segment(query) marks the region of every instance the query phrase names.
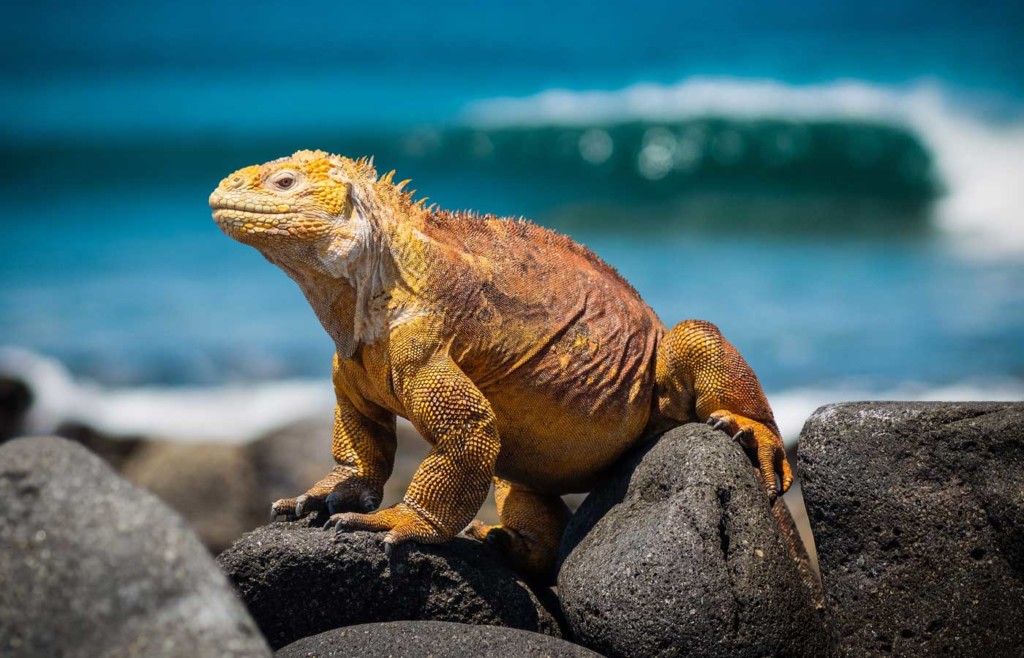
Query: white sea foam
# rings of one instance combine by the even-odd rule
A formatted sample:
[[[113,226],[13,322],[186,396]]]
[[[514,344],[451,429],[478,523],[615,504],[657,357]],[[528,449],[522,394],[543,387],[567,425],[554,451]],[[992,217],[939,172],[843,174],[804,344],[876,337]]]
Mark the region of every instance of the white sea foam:
[[[935,84],[921,83],[904,89],[856,81],[797,86],[771,80],[748,80],[729,78],[691,78],[674,85],[638,84],[614,91],[575,91],[556,89],[525,98],[497,98],[475,103],[464,112],[468,122],[478,126],[537,125],[590,126],[628,121],[671,121],[702,117],[734,118],[739,120],[770,119],[797,121],[873,121],[902,126],[911,131],[932,154],[946,191],[934,220],[954,248],[979,257],[1011,257],[1024,253],[1024,119],[997,125],[953,104],[949,93]]]
[[[0,353],[0,372],[13,375],[25,381],[33,391],[34,401],[27,420],[27,430],[32,433],[51,433],[64,421],[77,421],[113,435],[141,435],[185,441],[214,441],[237,442],[249,440],[264,432],[304,418],[330,416],[335,401],[330,381],[295,380],[231,385],[219,387],[156,387],[112,388],[74,379],[59,361],[16,348],[1,348]]]
[[[16,376],[27,382],[36,396],[26,428],[33,433],[50,433],[63,421],[75,420],[115,435],[140,435],[184,441],[246,441],[291,422],[314,417],[329,417],[333,404],[333,393],[329,380],[291,380],[219,387],[159,387],[111,388],[74,380],[59,362],[24,350],[0,347],[0,372]],[[795,442],[804,422],[818,406],[830,403],[861,400],[950,401],[990,400],[997,401],[1024,400],[1024,380],[971,382],[942,386],[909,383],[895,388],[879,390],[852,387],[791,389],[767,393],[788,446]]]

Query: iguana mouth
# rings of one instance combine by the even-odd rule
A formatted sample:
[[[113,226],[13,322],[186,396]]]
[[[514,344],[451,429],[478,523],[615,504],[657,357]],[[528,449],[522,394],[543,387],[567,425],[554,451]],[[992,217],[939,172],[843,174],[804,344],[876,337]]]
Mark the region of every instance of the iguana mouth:
[[[257,233],[289,235],[288,220],[295,217],[295,208],[285,204],[257,203],[227,198],[215,193],[209,199],[214,221],[225,231],[234,236],[251,233]]]
[[[256,204],[246,201],[236,201],[219,197],[211,197],[210,201],[210,205],[214,212],[221,211],[231,211],[243,214],[268,215],[281,215],[291,213],[293,209],[289,205],[283,204]]]
[[[292,235],[288,221],[291,217],[291,213],[239,210],[232,208],[213,208],[213,218],[219,227],[228,234],[235,237],[247,234]]]

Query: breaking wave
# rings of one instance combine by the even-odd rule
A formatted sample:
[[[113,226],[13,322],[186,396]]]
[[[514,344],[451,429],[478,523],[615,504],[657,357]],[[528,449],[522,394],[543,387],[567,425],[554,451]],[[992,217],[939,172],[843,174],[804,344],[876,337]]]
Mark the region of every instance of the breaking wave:
[[[211,441],[240,442],[252,439],[267,431],[310,417],[329,417],[334,404],[333,391],[328,381],[304,380],[288,380],[208,387],[198,386],[171,387],[167,386],[111,387],[77,379],[57,360],[17,348],[0,348],[0,373],[15,377],[25,382],[33,392],[33,403],[26,421],[26,432],[38,434],[52,433],[64,422],[77,422],[116,436],[142,436],[187,441]]]
[[[705,186],[719,180],[740,180],[828,192],[850,191],[869,196],[913,201],[928,205],[927,220],[957,246],[982,255],[1024,252],[1024,119],[1000,123],[957,105],[949,92],[931,84],[897,88],[856,81],[800,86],[780,82],[697,77],[674,85],[639,84],[615,91],[550,90],[527,98],[498,98],[479,102],[466,109],[464,119],[476,132],[465,137],[471,149],[485,155],[502,148],[502,162],[514,151],[534,155],[535,166],[565,169],[566,161],[576,161],[579,168],[605,171],[604,184],[666,182],[676,189],[692,183]]]

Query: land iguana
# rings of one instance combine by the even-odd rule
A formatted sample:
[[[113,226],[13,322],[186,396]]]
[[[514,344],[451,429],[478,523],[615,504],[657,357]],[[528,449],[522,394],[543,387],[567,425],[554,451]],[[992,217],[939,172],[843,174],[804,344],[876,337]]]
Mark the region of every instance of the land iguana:
[[[420,201],[389,173],[379,177],[371,161],[306,150],[265,164],[243,168],[224,179],[209,198],[214,220],[229,237],[256,248],[297,283],[336,346],[332,377],[337,399],[333,433],[334,469],[302,495],[272,503],[272,515],[296,519],[315,511],[330,513],[327,528],[385,531],[385,551],[402,542],[444,543],[462,531],[501,547],[518,568],[541,575],[552,571],[559,541],[570,514],[560,495],[591,490],[615,460],[639,441],[685,422],[704,421],[727,432],[751,450],[770,501],[789,488],[793,478],[773,414],[752,369],[712,323],[689,319],[668,330],[630,284],[595,254],[569,238],[524,220],[439,210]],[[433,447],[415,473],[402,503],[377,511],[396,453],[396,414],[407,418]],[[500,526],[473,521],[494,480]]]

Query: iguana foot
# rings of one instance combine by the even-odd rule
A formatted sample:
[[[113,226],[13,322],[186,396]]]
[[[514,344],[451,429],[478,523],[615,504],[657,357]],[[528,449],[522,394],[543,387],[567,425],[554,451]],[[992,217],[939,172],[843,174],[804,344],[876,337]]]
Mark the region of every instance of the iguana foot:
[[[324,527],[325,530],[333,528],[338,532],[349,530],[388,531],[383,540],[386,553],[390,556],[393,546],[411,540],[423,543],[441,543],[451,539],[451,536],[439,530],[437,526],[410,506],[403,502],[382,510],[368,514],[353,512],[336,513],[331,516]]]
[[[546,584],[553,583],[560,539],[572,513],[560,496],[538,493],[495,477],[495,498],[501,525],[489,525],[475,519],[464,531],[467,536],[477,539],[494,548],[503,555],[512,567],[535,582]]]
[[[548,559],[548,555],[538,555],[536,551],[531,549],[527,542],[521,534],[515,530],[501,525],[490,525],[475,519],[464,531],[468,537],[476,539],[493,548],[503,555],[518,571],[534,574],[543,573],[553,566],[553,561]]]
[[[475,518],[472,523],[464,531],[465,535],[471,538],[476,539],[496,549],[510,557],[516,552],[525,556],[527,552],[527,548],[521,535],[516,531],[501,525],[493,525],[487,524]]]
[[[464,530],[464,534],[469,537],[481,541],[485,541],[486,536],[492,529],[499,528],[500,526],[488,524],[475,518],[468,527]]]
[[[382,496],[380,489],[369,484],[343,467],[336,467],[330,474],[311,487],[307,492],[297,497],[281,499],[272,504],[270,514],[271,522],[282,516],[289,520],[301,519],[311,513],[325,511],[332,515],[349,509],[368,513],[379,506]]]
[[[708,415],[706,423],[714,429],[720,429],[731,436],[746,448],[755,450],[762,484],[770,500],[774,501],[779,494],[788,491],[793,481],[792,471],[787,459],[781,438],[764,424],[726,410],[717,410]],[[781,487],[776,484],[776,472],[781,482]]]

